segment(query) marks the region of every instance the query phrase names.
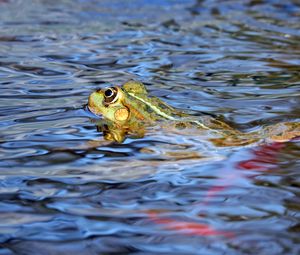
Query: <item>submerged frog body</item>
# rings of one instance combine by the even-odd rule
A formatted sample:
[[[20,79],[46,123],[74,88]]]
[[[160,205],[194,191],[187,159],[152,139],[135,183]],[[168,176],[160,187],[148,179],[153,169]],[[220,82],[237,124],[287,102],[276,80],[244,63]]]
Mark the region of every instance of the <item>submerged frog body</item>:
[[[186,130],[188,129],[199,132],[216,145],[219,146],[238,146],[245,145],[265,140],[277,141],[281,142],[289,140],[300,135],[300,122],[285,122],[265,127],[258,131],[249,133],[244,133],[234,129],[225,123],[209,116],[204,116],[197,118],[175,109],[165,103],[158,98],[149,96],[143,84],[137,81],[132,80],[127,82],[121,87],[116,86],[95,91],[89,96],[88,107],[94,114],[103,116],[103,120],[98,125],[99,130],[102,131],[106,140],[121,142],[128,136],[138,138],[144,136],[147,128],[155,125],[159,125],[164,128],[175,130]]]

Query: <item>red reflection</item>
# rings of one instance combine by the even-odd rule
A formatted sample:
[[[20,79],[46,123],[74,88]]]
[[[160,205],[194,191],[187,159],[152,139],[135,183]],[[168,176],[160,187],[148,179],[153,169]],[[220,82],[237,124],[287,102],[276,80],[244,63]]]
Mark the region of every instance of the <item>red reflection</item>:
[[[239,162],[237,166],[238,169],[248,170],[265,171],[272,169],[277,162],[278,160],[277,156],[279,151],[285,147],[285,143],[271,143],[273,144],[263,145],[261,146],[253,152],[254,157],[251,159]]]
[[[231,232],[218,230],[207,224],[203,224],[195,222],[190,222],[181,220],[177,220],[163,217],[158,214],[160,213],[152,212],[147,212],[148,218],[157,224],[162,225],[164,229],[169,230],[173,230],[181,234],[197,236],[215,236],[232,237],[235,235]],[[253,151],[253,158],[243,161],[238,162],[236,166],[238,170],[239,169],[245,170],[266,171],[274,169],[275,165],[278,161],[278,157],[279,151],[285,147],[285,143],[276,142],[271,144],[262,145]],[[206,206],[218,193],[223,191],[236,181],[241,175],[237,175],[231,174],[225,177],[227,181],[225,185],[216,185],[211,187],[207,192],[207,194],[203,201],[196,204],[196,206]]]
[[[149,218],[154,222],[159,225],[163,225],[163,228],[167,230],[173,230],[180,233],[187,235],[200,236],[218,236],[233,237],[233,234],[229,232],[224,231],[220,231],[215,229],[209,225],[195,222],[190,222],[178,220],[162,217],[157,213],[151,212],[152,213],[148,213]]]

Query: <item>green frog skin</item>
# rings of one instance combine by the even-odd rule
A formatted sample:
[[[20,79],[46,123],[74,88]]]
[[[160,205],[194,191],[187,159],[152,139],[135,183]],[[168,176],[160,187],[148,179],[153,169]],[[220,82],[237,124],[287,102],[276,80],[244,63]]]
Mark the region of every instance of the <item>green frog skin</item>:
[[[214,118],[207,116],[196,118],[178,110],[168,105],[158,98],[149,96],[144,85],[140,82],[131,80],[120,86],[115,86],[95,91],[89,96],[88,105],[89,110],[95,114],[104,118],[98,125],[98,129],[103,132],[105,139],[110,141],[123,142],[127,136],[135,138],[140,138],[144,136],[147,128],[155,125],[159,125],[167,130],[184,130],[191,129],[195,129],[203,134],[207,133],[207,140],[211,141],[217,146],[241,146],[267,140],[267,141],[282,142],[288,141],[300,135],[300,122],[284,122],[265,127],[256,132],[244,133],[234,129],[227,124]]]

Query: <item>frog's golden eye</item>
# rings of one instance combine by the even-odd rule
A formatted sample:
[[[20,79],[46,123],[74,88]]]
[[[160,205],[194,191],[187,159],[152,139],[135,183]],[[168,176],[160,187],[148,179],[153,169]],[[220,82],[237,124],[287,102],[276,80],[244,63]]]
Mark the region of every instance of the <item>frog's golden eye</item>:
[[[110,104],[115,102],[117,100],[118,90],[116,88],[112,87],[105,89],[104,92],[104,100],[106,104]]]

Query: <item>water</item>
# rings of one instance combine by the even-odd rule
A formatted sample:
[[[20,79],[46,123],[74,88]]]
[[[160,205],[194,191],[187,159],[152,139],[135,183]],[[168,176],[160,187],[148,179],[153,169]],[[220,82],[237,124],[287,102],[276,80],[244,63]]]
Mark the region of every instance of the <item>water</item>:
[[[2,0],[0,4],[0,84],[1,88],[0,103],[0,212],[0,254],[269,254],[300,254],[299,197],[299,141],[253,147],[217,150],[209,150],[205,144],[191,134],[181,135],[168,133],[154,128],[145,138],[134,140],[129,138],[122,144],[105,143],[90,120],[91,114],[84,109],[89,94],[97,88],[121,83],[133,78],[144,82],[151,94],[161,97],[168,103],[197,116],[204,112],[222,117],[234,126],[246,131],[253,130],[262,125],[299,118],[300,88],[300,6],[298,0],[224,1],[151,1],[141,0],[125,1],[111,0],[93,1],[75,0],[54,1],[46,0],[40,1]]]

